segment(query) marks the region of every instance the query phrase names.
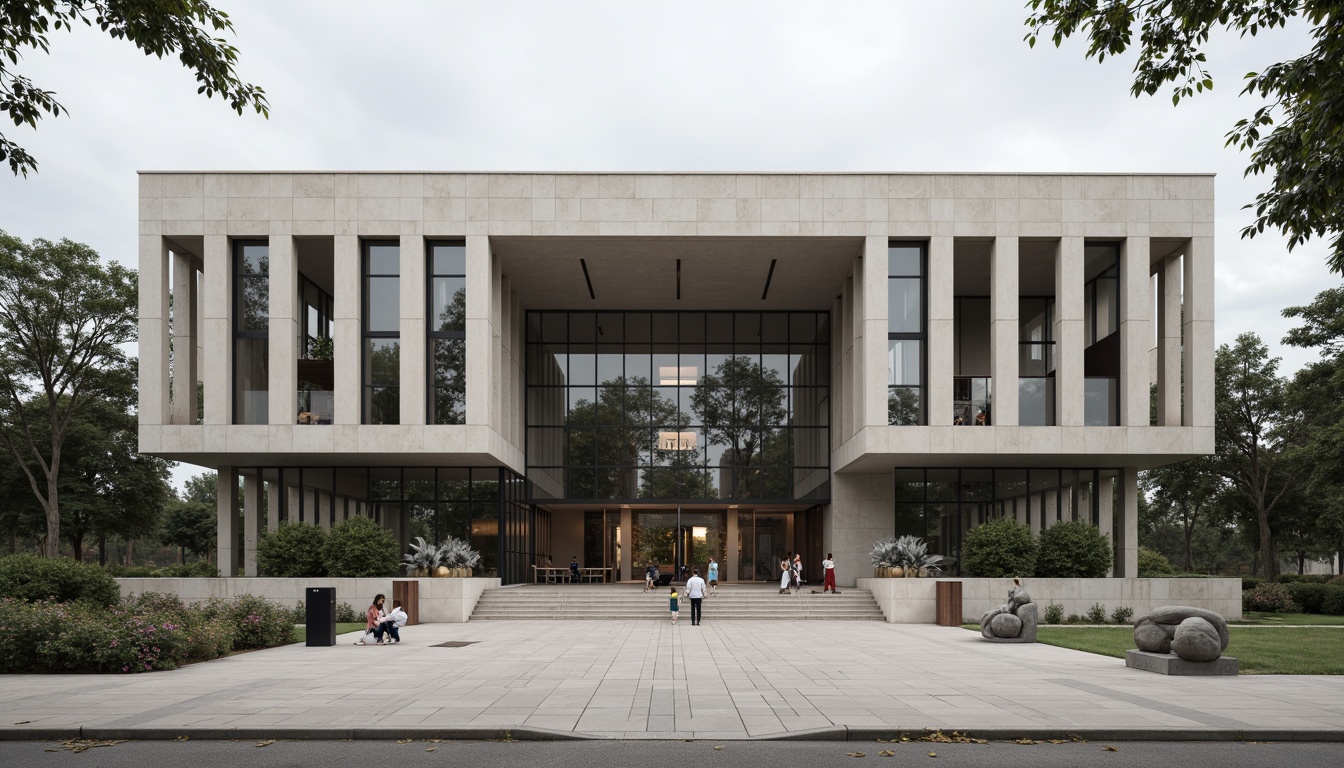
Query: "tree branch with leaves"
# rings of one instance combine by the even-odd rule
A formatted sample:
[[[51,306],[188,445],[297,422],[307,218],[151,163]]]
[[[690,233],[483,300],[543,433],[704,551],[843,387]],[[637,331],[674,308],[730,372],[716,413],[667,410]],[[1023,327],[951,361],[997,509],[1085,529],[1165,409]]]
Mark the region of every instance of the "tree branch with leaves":
[[[269,116],[269,104],[262,88],[243,81],[236,74],[238,50],[224,39],[211,35],[234,30],[228,15],[202,0],[0,0],[0,107],[16,126],[36,129],[40,120],[70,113],[52,91],[46,90],[15,70],[27,52],[50,53],[50,33],[74,30],[77,25],[96,28],[114,39],[129,41],[146,54],[161,58],[175,54],[182,65],[195,74],[199,93],[211,98],[218,94],[240,116],[248,106],[263,116]],[[12,173],[24,176],[37,169],[37,160],[22,147],[0,133],[0,160],[8,160]]]

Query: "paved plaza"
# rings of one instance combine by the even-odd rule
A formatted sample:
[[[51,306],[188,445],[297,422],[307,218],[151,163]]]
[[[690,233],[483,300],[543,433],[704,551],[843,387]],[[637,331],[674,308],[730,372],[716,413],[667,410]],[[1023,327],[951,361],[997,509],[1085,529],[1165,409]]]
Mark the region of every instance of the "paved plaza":
[[[399,646],[352,646],[357,635],[342,636],[336,647],[310,648],[298,645],[247,653],[170,672],[123,676],[58,675],[6,676],[0,695],[0,728],[11,737],[51,735],[79,726],[88,735],[291,737],[459,736],[508,730],[517,735],[568,735],[607,738],[841,738],[938,728],[993,736],[1069,734],[1246,738],[1344,738],[1344,677],[1251,675],[1229,678],[1173,678],[1127,669],[1121,660],[1044,645],[1002,645],[980,642],[977,633],[958,628],[857,622],[715,621],[711,599],[703,626],[650,621],[521,621],[409,626]],[[434,647],[451,640],[474,643],[459,647]]]

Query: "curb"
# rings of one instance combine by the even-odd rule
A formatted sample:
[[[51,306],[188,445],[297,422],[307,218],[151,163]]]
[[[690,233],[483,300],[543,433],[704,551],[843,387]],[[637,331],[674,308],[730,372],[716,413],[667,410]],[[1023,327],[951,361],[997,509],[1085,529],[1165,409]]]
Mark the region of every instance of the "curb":
[[[0,741],[31,741],[72,739],[162,741],[186,738],[192,740],[319,740],[323,741],[416,739],[548,741],[621,740],[610,736],[532,728],[396,727],[392,728],[270,727],[185,727],[181,728],[70,726],[64,727],[0,728]],[[1344,730],[1123,729],[1102,728],[1058,730],[1033,728],[941,729],[897,729],[837,726],[789,733],[731,739],[716,736],[712,741],[816,741],[837,742],[884,741],[916,743],[924,736],[938,732],[1001,742],[1023,739],[1104,742],[1303,742],[1344,743]],[[670,737],[666,740],[686,741],[686,737]],[[661,740],[657,735],[649,735],[650,740]]]

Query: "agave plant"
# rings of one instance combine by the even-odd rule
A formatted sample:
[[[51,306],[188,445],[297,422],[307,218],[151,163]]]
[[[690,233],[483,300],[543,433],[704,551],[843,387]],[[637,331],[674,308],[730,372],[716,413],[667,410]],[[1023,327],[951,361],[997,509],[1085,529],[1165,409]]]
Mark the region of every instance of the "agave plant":
[[[887,567],[899,565],[900,553],[898,547],[898,539],[889,537],[874,542],[870,554],[870,560],[873,565],[880,567]]]
[[[480,563],[480,554],[471,547],[468,541],[449,536],[438,548],[441,564],[451,568],[473,568]]]
[[[403,556],[403,567],[409,572],[414,571],[431,572],[435,568],[443,564],[440,547],[428,543],[421,537],[417,536],[415,542],[410,544],[411,551]]]

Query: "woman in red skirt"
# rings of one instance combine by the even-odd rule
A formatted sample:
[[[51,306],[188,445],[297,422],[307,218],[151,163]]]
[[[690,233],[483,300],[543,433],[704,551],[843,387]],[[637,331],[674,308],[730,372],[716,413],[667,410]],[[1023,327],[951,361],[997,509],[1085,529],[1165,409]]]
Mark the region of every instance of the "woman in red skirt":
[[[828,590],[833,593],[836,593],[835,566],[832,553],[828,553],[822,564],[824,569],[824,579],[823,594]]]

